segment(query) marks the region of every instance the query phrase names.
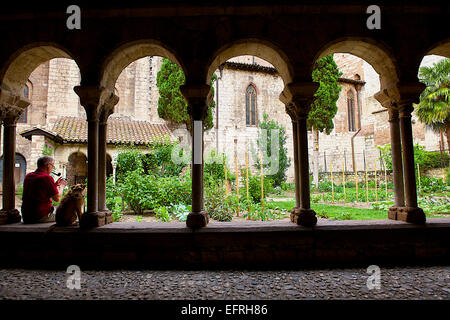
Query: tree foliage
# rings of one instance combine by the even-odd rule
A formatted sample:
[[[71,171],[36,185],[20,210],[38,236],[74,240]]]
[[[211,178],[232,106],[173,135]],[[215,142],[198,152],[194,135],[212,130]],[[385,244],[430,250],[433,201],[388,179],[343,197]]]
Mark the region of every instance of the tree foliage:
[[[278,161],[278,171],[272,175],[267,175],[273,182],[275,186],[281,186],[286,180],[286,171],[290,164],[290,160],[287,155],[287,151],[286,142],[287,138],[285,129],[276,120],[269,120],[269,116],[264,112],[263,119],[264,120],[259,122],[259,128],[267,130],[267,135],[263,135],[261,129],[258,133],[257,144],[257,150],[252,150],[254,162],[257,170],[260,168],[260,151],[265,158],[272,159],[269,161],[263,160],[263,168],[266,170],[271,167],[270,161]],[[279,147],[277,155],[272,155],[272,130],[278,130],[279,136]]]
[[[427,86],[425,90],[421,93],[419,104],[415,104],[416,114],[420,122],[424,123],[428,127],[432,129],[436,132],[441,132],[445,130],[447,137],[447,142],[450,150],[450,105],[449,101],[450,73],[450,59],[444,59],[430,67],[423,67],[419,69],[419,80]]]
[[[312,76],[313,81],[318,82],[320,85],[314,96],[315,96],[315,100],[312,104],[307,121],[309,130],[313,129],[322,132],[331,133],[334,127],[333,120],[337,112],[337,108],[336,103],[340,95],[341,88],[338,84],[338,79],[342,74],[339,70],[333,58],[333,55],[328,55],[316,61]]]
[[[190,117],[187,110],[187,103],[179,88],[179,87],[185,83],[185,76],[181,68],[176,64],[168,59],[164,58],[161,68],[157,75],[157,85],[160,96],[158,102],[158,114],[161,118],[177,124],[186,124],[187,130],[192,131]],[[214,99],[208,107],[208,113],[204,122],[204,129],[209,131],[213,126],[213,121],[212,110],[215,106]],[[214,73],[210,82],[212,95],[214,98],[214,89],[213,82],[217,80],[217,77]]]

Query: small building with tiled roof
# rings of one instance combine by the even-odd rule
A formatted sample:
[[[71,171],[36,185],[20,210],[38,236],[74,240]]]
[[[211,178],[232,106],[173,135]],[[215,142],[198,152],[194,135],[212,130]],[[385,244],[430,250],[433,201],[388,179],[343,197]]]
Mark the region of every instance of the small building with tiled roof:
[[[43,150],[49,150],[59,166],[55,171],[62,171],[71,184],[82,182],[86,179],[87,173],[87,122],[85,118],[66,116],[62,116],[57,118],[56,122],[50,128],[37,126],[18,132],[22,137],[32,141],[32,149],[37,149],[36,154],[39,158]],[[107,175],[113,174],[115,168],[114,161],[120,149],[128,145],[132,145],[140,147],[144,149],[156,141],[167,139],[173,142],[176,139],[166,124],[162,123],[152,123],[148,121],[143,121],[124,118],[111,117],[108,121],[107,130]]]

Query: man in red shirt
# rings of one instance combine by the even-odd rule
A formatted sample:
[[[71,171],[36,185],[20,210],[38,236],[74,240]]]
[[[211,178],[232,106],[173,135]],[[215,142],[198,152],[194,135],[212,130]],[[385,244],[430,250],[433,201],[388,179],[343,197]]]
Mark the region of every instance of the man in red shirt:
[[[43,156],[37,160],[37,170],[26,175],[24,182],[21,213],[22,212],[23,223],[36,223],[53,222],[55,221],[54,208],[52,205],[52,199],[57,202],[59,202],[65,184],[63,179],[59,178],[56,183],[54,181],[50,174],[54,166],[54,159],[49,156]]]

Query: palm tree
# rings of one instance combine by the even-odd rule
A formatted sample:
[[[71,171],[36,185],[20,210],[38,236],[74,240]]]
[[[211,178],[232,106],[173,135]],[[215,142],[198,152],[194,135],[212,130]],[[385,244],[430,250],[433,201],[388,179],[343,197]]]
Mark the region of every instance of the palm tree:
[[[419,104],[414,104],[419,121],[423,123],[434,131],[439,133],[445,130],[450,154],[450,106],[449,102],[450,72],[450,59],[446,58],[436,63],[431,67],[421,67],[419,70],[419,80],[427,86],[425,90],[421,93]]]

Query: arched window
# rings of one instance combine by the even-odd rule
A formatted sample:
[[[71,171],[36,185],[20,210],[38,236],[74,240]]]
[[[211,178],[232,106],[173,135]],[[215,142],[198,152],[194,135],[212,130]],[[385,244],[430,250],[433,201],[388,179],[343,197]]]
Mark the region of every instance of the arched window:
[[[348,127],[350,132],[356,131],[355,111],[355,102],[354,95],[352,91],[348,91],[347,96],[348,117]]]
[[[18,123],[27,123],[27,109],[29,108],[26,108],[20,117],[18,121]],[[30,89],[28,84],[26,84],[24,88],[24,90],[23,94],[25,98],[29,99],[30,95]]]
[[[256,125],[256,119],[257,121],[256,112],[256,91],[253,85],[249,85],[247,88],[246,93],[246,124],[247,126],[251,126]]]

